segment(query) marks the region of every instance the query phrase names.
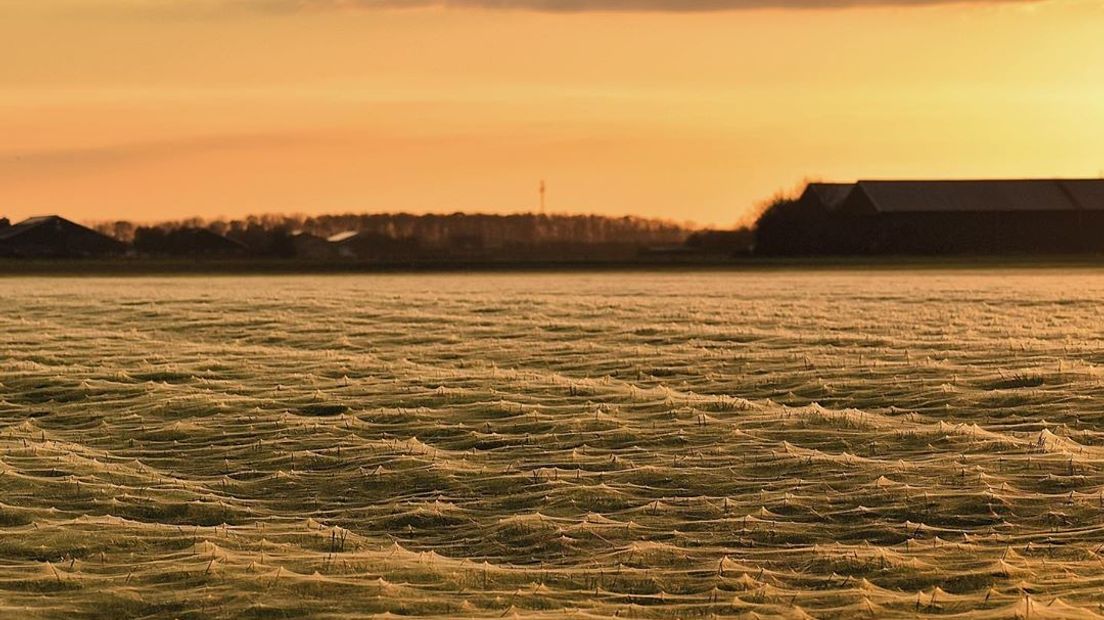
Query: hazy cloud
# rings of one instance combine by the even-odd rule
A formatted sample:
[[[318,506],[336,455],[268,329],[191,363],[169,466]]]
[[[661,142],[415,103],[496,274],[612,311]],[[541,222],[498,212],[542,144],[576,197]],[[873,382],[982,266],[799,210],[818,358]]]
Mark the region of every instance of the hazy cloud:
[[[152,141],[80,147],[33,150],[8,149],[0,152],[0,178],[6,181],[25,180],[43,175],[72,174],[107,168],[152,162],[189,155],[236,150],[252,151],[297,148],[315,145],[347,144],[353,139],[347,132],[339,133],[272,132],[266,133],[209,135]]]
[[[286,13],[314,11],[369,10],[437,7],[463,9],[510,10],[563,13],[596,11],[615,12],[690,12],[731,11],[758,9],[837,9],[855,7],[897,6],[902,7],[954,4],[1023,5],[1040,3],[1047,0],[83,0],[71,3],[67,0],[58,0],[58,4],[87,13],[96,13],[106,10],[130,12],[153,12],[187,15],[214,15],[228,11]],[[18,6],[24,0],[0,0],[0,6]]]
[[[497,9],[502,10],[526,10],[548,12],[621,11],[680,12],[694,12],[778,8],[808,9],[871,6],[918,6],[961,3],[988,4],[1030,4],[1043,0],[260,0],[252,5],[271,10],[303,10],[409,8],[433,6],[440,7]]]

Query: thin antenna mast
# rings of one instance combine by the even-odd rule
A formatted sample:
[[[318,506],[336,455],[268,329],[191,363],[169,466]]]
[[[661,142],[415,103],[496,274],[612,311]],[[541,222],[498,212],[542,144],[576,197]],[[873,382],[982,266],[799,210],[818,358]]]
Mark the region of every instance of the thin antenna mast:
[[[542,179],[539,186],[540,204],[540,212],[542,215],[545,214],[546,208],[546,190],[547,190],[545,181]]]

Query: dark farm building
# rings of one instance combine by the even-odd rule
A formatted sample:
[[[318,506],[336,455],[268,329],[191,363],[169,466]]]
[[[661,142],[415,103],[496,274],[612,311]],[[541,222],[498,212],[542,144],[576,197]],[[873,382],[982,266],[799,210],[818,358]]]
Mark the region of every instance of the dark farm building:
[[[294,257],[311,260],[321,260],[332,259],[338,257],[337,246],[326,239],[305,231],[294,231],[290,236]]]
[[[126,246],[117,240],[58,216],[31,217],[15,225],[0,225],[0,257],[50,258],[98,257],[120,255],[126,251]]]
[[[330,236],[327,240],[334,246],[336,254],[341,258],[371,261],[401,259],[407,259],[417,256],[420,249],[420,245],[417,239],[405,238],[398,239],[379,233],[368,231],[349,231]]]
[[[155,228],[140,228],[135,232],[134,249],[143,254],[159,256],[194,257],[243,257],[250,253],[249,248],[241,243],[204,228],[186,227],[166,230],[154,227]]]
[[[799,200],[777,205],[764,214],[757,229],[757,252],[769,255],[878,254],[929,255],[950,254],[1060,254],[1104,252],[1104,180],[1045,180],[919,181],[862,181],[848,185],[811,184]]]

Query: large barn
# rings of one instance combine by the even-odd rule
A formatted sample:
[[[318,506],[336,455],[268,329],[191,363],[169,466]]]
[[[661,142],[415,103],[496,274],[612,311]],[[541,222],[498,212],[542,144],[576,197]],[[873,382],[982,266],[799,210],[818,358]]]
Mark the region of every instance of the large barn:
[[[797,255],[834,254],[1043,254],[1104,252],[1104,179],[1065,180],[1061,179],[1021,180],[921,181],[862,181],[852,184],[811,184],[800,199],[775,210],[782,215],[766,213],[757,232],[757,249],[765,254]]]
[[[54,258],[93,257],[119,255],[126,251],[126,246],[117,240],[58,216],[31,217],[15,225],[0,226],[0,257]]]

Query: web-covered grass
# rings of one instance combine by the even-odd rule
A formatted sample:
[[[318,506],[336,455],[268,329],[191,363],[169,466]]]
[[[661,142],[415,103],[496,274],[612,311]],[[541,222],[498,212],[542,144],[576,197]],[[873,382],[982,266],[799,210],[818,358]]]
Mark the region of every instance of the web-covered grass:
[[[853,618],[936,616],[990,618],[1099,617],[1104,601],[1104,272],[959,272],[831,272],[64,279],[4,279],[0,307],[0,617],[346,618],[388,614],[403,616],[692,618],[713,616]]]

